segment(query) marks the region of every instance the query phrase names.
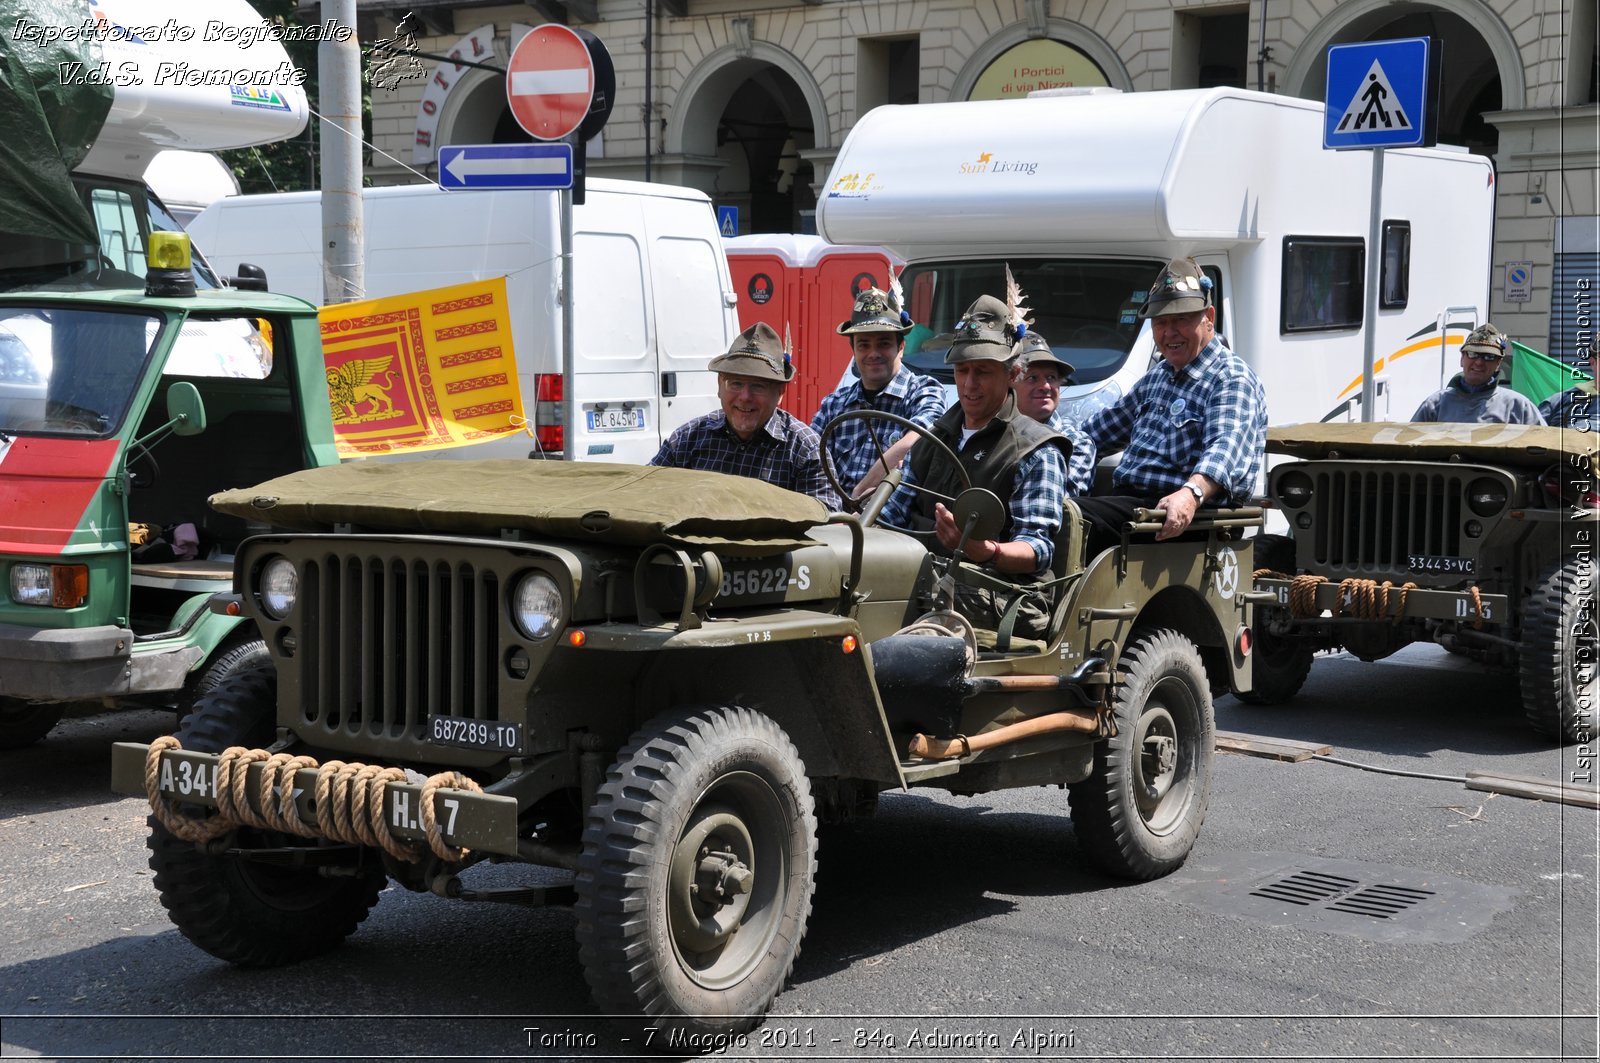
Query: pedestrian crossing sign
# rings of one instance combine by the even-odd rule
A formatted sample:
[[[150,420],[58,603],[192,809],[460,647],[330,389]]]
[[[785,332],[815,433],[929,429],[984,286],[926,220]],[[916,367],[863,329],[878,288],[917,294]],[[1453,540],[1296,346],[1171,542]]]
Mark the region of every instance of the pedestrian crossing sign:
[[[1425,146],[1435,143],[1438,52],[1427,37],[1331,46],[1328,50],[1323,147],[1331,149],[1360,149]]]
[[[731,238],[739,235],[739,221],[738,216],[739,212],[737,206],[718,206],[716,209],[718,226],[720,235],[725,238]]]

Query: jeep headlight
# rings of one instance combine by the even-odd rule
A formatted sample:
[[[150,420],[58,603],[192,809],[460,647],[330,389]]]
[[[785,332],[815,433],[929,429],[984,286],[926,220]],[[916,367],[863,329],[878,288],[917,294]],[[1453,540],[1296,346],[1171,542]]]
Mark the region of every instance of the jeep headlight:
[[[281,620],[288,616],[296,601],[298,589],[298,575],[293,563],[286,558],[278,557],[268,562],[262,570],[259,587],[259,599],[263,609],[271,619]]]
[[[544,572],[534,572],[523,577],[516,586],[512,601],[512,616],[519,630],[530,639],[541,640],[552,635],[562,618],[562,595],[556,582]]]
[[[1298,509],[1306,505],[1311,499],[1313,492],[1313,483],[1311,477],[1304,472],[1292,471],[1283,475],[1277,486],[1277,493],[1281,501],[1286,507]]]
[[[1481,517],[1490,517],[1500,512],[1508,504],[1508,494],[1504,484],[1497,480],[1487,477],[1481,477],[1471,482],[1467,490],[1467,498],[1469,506],[1474,513]]]

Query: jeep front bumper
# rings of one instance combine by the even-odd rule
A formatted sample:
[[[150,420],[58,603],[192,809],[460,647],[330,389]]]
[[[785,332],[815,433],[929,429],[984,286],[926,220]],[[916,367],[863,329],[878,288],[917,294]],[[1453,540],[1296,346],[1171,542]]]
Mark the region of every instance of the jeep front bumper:
[[[1342,589],[1339,581],[1331,579],[1315,586],[1315,616],[1295,615],[1297,621],[1316,622],[1325,611],[1338,621],[1418,619],[1447,620],[1495,624],[1503,622],[1510,614],[1510,601],[1507,595],[1479,593],[1476,600],[1470,590],[1402,589],[1400,584],[1391,584],[1386,593],[1386,607],[1376,616],[1361,615],[1351,593]],[[1256,591],[1272,593],[1281,607],[1289,609],[1291,581],[1259,577],[1254,583]]]
[[[514,797],[446,788],[435,793],[435,813],[446,845],[511,856],[518,856],[518,803]],[[218,756],[178,749],[162,752],[157,777],[159,792],[178,802],[212,808],[218,807],[215,796]],[[422,782],[389,783],[384,790],[384,821],[393,835],[406,841],[426,841],[419,814]],[[113,743],[112,791],[141,797],[146,794],[144,780],[149,747],[142,743]],[[317,823],[313,800],[320,768],[303,768],[294,775],[295,804],[300,821],[314,831]],[[251,808],[260,813],[258,797],[263,765],[259,762],[248,764],[246,789]]]

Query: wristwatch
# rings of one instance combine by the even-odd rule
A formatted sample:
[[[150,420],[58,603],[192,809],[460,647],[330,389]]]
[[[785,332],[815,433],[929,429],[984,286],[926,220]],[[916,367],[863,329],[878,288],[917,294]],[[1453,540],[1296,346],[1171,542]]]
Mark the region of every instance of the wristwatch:
[[[1197,503],[1202,504],[1206,501],[1205,491],[1199,486],[1191,482],[1186,482],[1182,485],[1195,496]]]

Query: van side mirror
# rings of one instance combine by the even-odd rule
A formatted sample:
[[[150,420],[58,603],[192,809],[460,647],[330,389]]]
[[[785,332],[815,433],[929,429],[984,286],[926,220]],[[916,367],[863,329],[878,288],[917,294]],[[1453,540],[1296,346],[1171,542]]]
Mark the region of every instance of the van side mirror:
[[[229,278],[230,285],[238,290],[264,292],[268,291],[267,277],[264,269],[256,264],[248,263],[239,263],[236,276]]]
[[[206,410],[201,396],[194,383],[187,381],[177,381],[169,386],[166,396],[166,407],[168,420],[176,436],[191,436],[203,433],[207,426]]]

